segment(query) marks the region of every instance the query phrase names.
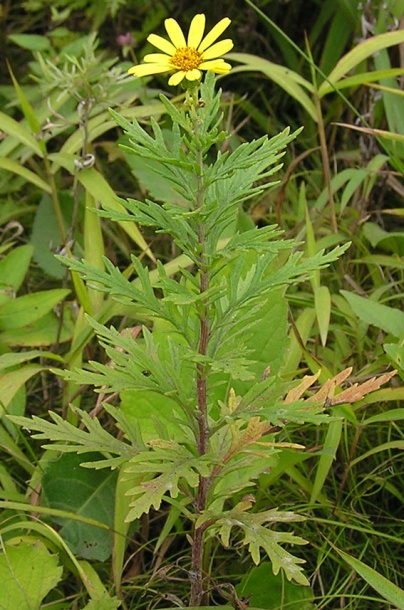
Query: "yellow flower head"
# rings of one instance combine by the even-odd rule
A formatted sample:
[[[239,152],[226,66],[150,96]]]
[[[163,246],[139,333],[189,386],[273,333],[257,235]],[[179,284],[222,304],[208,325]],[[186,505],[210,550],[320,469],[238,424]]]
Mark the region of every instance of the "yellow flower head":
[[[195,81],[201,78],[201,69],[224,75],[230,71],[231,65],[225,62],[220,56],[230,51],[234,44],[229,38],[213,44],[231,22],[229,18],[224,18],[212,28],[204,38],[205,22],[205,14],[197,14],[193,19],[190,26],[187,41],[178,23],[173,18],[165,19],[165,27],[170,41],[154,34],[149,35],[147,39],[151,44],[163,52],[149,54],[144,57],[144,63],[130,68],[128,72],[138,77],[174,71],[167,84],[176,86],[185,78],[190,81]]]

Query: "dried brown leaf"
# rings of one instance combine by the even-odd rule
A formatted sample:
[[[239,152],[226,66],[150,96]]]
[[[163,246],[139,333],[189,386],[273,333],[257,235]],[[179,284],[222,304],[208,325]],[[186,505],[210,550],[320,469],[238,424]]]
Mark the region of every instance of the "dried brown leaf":
[[[302,380],[300,384],[288,392],[288,393],[284,400],[284,404],[288,404],[297,401],[304,393],[309,387],[311,387],[318,378],[322,370],[319,370],[316,374],[309,376],[305,376]]]
[[[394,371],[384,374],[378,377],[374,377],[359,385],[355,384],[329,400],[332,406],[337,405],[356,402],[360,400],[368,394],[379,389],[384,384],[388,382],[397,372],[395,369]]]
[[[339,373],[331,379],[327,380],[319,390],[314,395],[310,397],[310,401],[317,401],[322,402],[333,397],[336,388],[340,386],[350,375],[352,372],[352,367],[348,367]]]

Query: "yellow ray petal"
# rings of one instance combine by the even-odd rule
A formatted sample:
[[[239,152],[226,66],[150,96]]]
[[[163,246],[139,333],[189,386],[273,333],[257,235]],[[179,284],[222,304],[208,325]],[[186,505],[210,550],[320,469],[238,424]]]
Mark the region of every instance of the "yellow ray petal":
[[[203,70],[211,71],[218,74],[227,74],[231,69],[233,67],[222,59],[217,59],[215,60],[207,61],[200,64],[199,68]]]
[[[232,49],[234,45],[232,39],[226,39],[216,43],[211,46],[205,51],[202,54],[202,60],[208,60],[224,55]]]
[[[204,32],[206,19],[204,14],[196,14],[191,23],[188,35],[187,46],[196,49],[201,42]]]
[[[186,73],[184,72],[186,71],[179,71],[172,75],[168,81],[168,85],[173,86],[178,85],[184,78]]]
[[[132,74],[138,77],[167,72],[170,71],[171,68],[161,64],[140,64],[142,65],[135,66],[129,69],[127,73]]]
[[[152,53],[145,56],[144,55],[143,61],[149,63],[157,63],[163,65],[163,64],[169,66],[171,70],[172,66],[170,62],[171,60],[171,56],[160,53]]]
[[[199,69],[193,69],[186,72],[186,79],[190,81],[195,81],[200,79],[202,75]]]
[[[214,43],[217,38],[221,35],[226,28],[230,25],[231,21],[229,18],[223,18],[219,23],[215,25],[205,37],[202,41],[198,49],[199,52],[201,53]]]
[[[175,54],[176,50],[173,44],[160,36],[154,34],[150,34],[147,39],[152,45],[171,56]]]
[[[186,41],[183,33],[181,28],[177,22],[173,18],[165,19],[165,27],[171,41],[176,49],[186,47]]]

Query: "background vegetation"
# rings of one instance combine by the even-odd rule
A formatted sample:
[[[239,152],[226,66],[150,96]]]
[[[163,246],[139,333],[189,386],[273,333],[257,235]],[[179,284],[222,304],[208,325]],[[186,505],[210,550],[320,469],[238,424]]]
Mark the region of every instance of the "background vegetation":
[[[210,25],[229,15],[234,49],[228,56],[234,68],[221,82],[224,127],[232,134],[226,145],[233,151],[243,142],[303,126],[303,132],[288,146],[278,186],[248,201],[239,215],[240,230],[279,224],[286,238],[299,241],[306,257],[314,256],[319,250],[353,242],[340,260],[287,291],[289,343],[281,371],[285,380],[321,370],[321,383],[351,366],[349,385],[398,369],[388,385],[351,405],[333,407],[338,419],[326,424],[289,426],[282,441],[304,444],[306,452],[285,451],[276,465],[258,480],[256,507],[292,509],[308,519],[294,524],[294,532],[310,542],[299,549],[311,589],[272,576],[265,562],[255,568],[243,546],[226,551],[211,541],[217,603],[266,608],[381,609],[403,608],[402,526],[404,517],[402,450],[404,326],[403,301],[403,206],[404,130],[403,93],[404,3],[343,0],[200,2],[161,0],[6,0],[0,3],[0,47],[6,60],[0,64],[0,544],[0,575],[7,586],[0,591],[0,608],[129,608],[178,606],[187,596],[186,524],[167,506],[129,525],[124,523],[125,501],[116,499],[117,472],[80,469],[81,455],[65,454],[60,459],[7,417],[56,414],[81,430],[72,405],[97,415],[106,431],[114,428],[90,387],[58,379],[53,369],[68,371],[94,360],[108,362],[83,314],[88,312],[101,323],[113,323],[120,330],[143,322],[141,310],[117,305],[60,264],[53,254],[76,256],[101,269],[104,254],[122,270],[129,269],[133,252],[153,271],[159,259],[175,275],[183,259],[168,237],[123,221],[113,223],[92,213],[92,208],[120,207],[114,196],[165,200],[166,188],[141,158],[126,154],[118,145],[128,141],[107,111],[109,107],[147,127],[152,116],[166,129],[166,111],[158,95],[163,90],[175,104],[183,101],[181,91],[167,89],[165,76],[136,80],[125,72],[151,49],[145,38],[152,32],[163,34],[163,20],[172,16],[186,28],[196,12],[204,12]],[[131,400],[128,393],[120,397],[124,412]],[[33,565],[30,577],[23,569]]]

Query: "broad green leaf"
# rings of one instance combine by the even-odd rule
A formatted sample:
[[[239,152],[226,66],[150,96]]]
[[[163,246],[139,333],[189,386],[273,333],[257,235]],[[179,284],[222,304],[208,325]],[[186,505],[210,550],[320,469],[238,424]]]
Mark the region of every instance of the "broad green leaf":
[[[0,129],[18,141],[27,146],[33,151],[41,157],[44,155],[38,142],[27,128],[27,127],[0,111]]]
[[[50,41],[48,37],[35,34],[10,34],[8,37],[9,40],[22,48],[26,49],[32,52],[40,52],[49,50],[51,47]]]
[[[57,248],[63,244],[59,225],[55,215],[55,209],[50,195],[44,193],[36,207],[35,216],[32,227],[31,236],[30,240],[35,249],[33,257],[35,261],[46,274],[53,278],[61,280],[67,275],[67,268],[60,262],[56,258],[52,248]],[[74,197],[68,193],[62,191],[57,194],[66,232],[72,221],[72,212],[74,205]],[[73,255],[82,255],[82,250],[77,243],[73,250]],[[76,222],[82,223],[82,219],[79,214]]]
[[[365,84],[367,84],[387,78],[395,78],[404,75],[404,68],[396,68],[398,69],[377,70],[353,75],[342,79],[335,83],[334,87],[330,85],[325,81],[321,86],[321,97],[331,92],[335,91],[335,89],[339,90],[350,87],[356,87]]]
[[[33,184],[42,190],[48,193],[51,193],[51,186],[36,174],[30,170],[24,167],[21,163],[9,158],[0,156],[0,168],[21,176],[23,178],[28,182]]]
[[[0,260],[0,305],[12,299],[21,286],[29,267],[33,252],[33,247],[30,245],[26,245],[15,248]]]
[[[45,347],[54,344],[56,341],[61,342],[69,341],[73,335],[74,329],[74,320],[70,308],[64,308],[64,312],[62,324],[55,312],[51,312],[41,318],[36,322],[20,328],[8,329],[0,333],[0,342],[8,346],[35,347]]]
[[[397,420],[401,420],[404,419],[404,408],[399,408],[397,409],[390,409],[392,410],[382,412],[370,417],[365,420],[361,422],[361,425],[367,425],[380,422],[393,422]]]
[[[310,499],[310,503],[314,503],[318,500],[335,458],[338,447],[341,439],[342,429],[342,419],[330,422],[325,436],[324,445],[317,467]]]
[[[404,337],[404,313],[400,310],[384,305],[370,299],[342,290],[340,292],[348,302],[356,316],[363,322],[376,326],[384,331],[393,335],[398,338]]]
[[[29,364],[28,365],[12,371],[2,374],[0,378],[0,417],[2,414],[2,407],[6,408],[17,392],[29,379],[37,373],[42,371],[47,368],[39,365]]]
[[[361,561],[342,551],[334,547],[336,551],[347,564],[354,570],[374,589],[384,598],[394,605],[398,610],[402,610],[404,607],[404,590],[400,588],[392,582],[387,579],[375,570]]]
[[[394,363],[403,374],[404,370],[404,345],[392,344],[384,344],[383,347],[386,353],[387,353]]]
[[[24,536],[17,538],[12,538],[2,544],[2,552],[0,556],[0,608],[4,610],[29,609],[35,610],[39,609],[44,598],[49,592],[53,590],[61,579],[63,568],[58,565],[58,556],[50,553],[42,541],[33,537]]]
[[[52,289],[54,290],[41,291],[19,297],[0,306],[0,331],[18,329],[33,323],[40,319],[52,310],[54,306],[65,298],[70,292],[70,290],[64,289]]]
[[[178,427],[176,419],[181,416],[181,412],[176,402],[168,396],[159,395],[152,391],[143,390],[125,390],[120,393],[120,408],[125,415],[139,426],[144,442],[147,442],[159,435],[156,428],[163,425],[168,432],[170,434],[178,440],[183,439],[184,435]]]
[[[104,610],[115,609],[120,606],[120,602],[114,595],[113,599],[109,594],[99,575],[92,565],[88,561],[80,560],[79,562],[82,569],[86,576],[89,586],[92,590],[91,599],[94,603],[98,602],[100,606],[94,606],[94,610]]]
[[[319,89],[320,98],[329,91],[330,84],[333,85],[337,83],[350,71],[366,59],[379,51],[404,42],[404,30],[389,32],[371,37],[360,43],[344,56],[339,61],[335,67],[328,76],[327,81],[322,84]]]
[[[11,353],[13,352],[2,354],[0,357],[0,369],[8,368],[39,357],[58,361],[63,363],[63,358],[55,353],[48,351],[34,350],[17,353]]]
[[[330,292],[327,286],[319,286],[314,292],[315,307],[317,320],[319,328],[321,341],[323,346],[326,345],[330,319],[331,309],[331,297]]]
[[[277,375],[282,367],[286,354],[289,343],[287,335],[288,324],[287,321],[288,305],[284,295],[284,289],[279,290],[275,290],[271,292],[260,310],[259,317],[252,330],[252,337],[246,341],[246,348],[252,350],[251,355],[253,362],[251,369],[255,374],[255,379],[260,379],[268,365],[270,368],[271,375]]]
[[[354,194],[364,182],[368,176],[368,172],[364,169],[355,169],[352,176],[348,182],[342,194],[340,204],[339,213],[342,214]]]
[[[84,230],[84,259],[91,265],[103,271],[104,267],[103,257],[105,253],[104,248],[103,236],[100,216],[95,213],[97,206],[94,199],[88,190],[86,190],[85,197]],[[104,296],[102,292],[87,286],[88,295],[91,301],[93,313],[97,313],[100,309],[104,300]]]
[[[104,561],[109,558],[112,551],[112,534],[114,507],[114,498],[117,475],[115,471],[107,470],[98,471],[81,467],[83,456],[73,453],[63,455],[53,462],[48,464],[42,478],[42,500],[45,506],[64,510],[94,519],[112,528],[108,531],[82,522],[57,518],[52,520],[62,526],[58,533],[68,544],[72,551],[84,558]]]
[[[394,269],[404,269],[404,258],[396,256],[391,256],[379,254],[375,254],[361,257],[357,262],[365,264],[378,265],[383,266],[390,267]]]
[[[398,79],[389,78],[383,80],[379,87],[381,91],[382,101],[384,108],[384,113],[387,123],[387,128],[389,134],[394,134],[394,141],[401,140],[394,147],[388,146],[388,149],[392,155],[403,158],[404,152],[404,124],[402,108],[403,106],[403,99],[401,99],[404,93]],[[374,65],[376,69],[389,69],[391,65],[390,53],[385,49],[383,49],[378,53],[374,55]]]
[[[114,523],[113,530],[112,572],[114,581],[115,591],[119,592],[121,588],[121,584],[124,570],[125,554],[127,546],[127,541],[128,531],[131,524],[126,520],[130,507],[131,497],[126,493],[133,485],[133,478],[128,480],[122,467],[118,471],[115,495]]]
[[[232,73],[247,72],[260,72],[272,80],[298,102],[302,105],[314,121],[317,121],[317,110],[314,103],[310,98],[306,91],[313,92],[313,85],[288,67],[273,63],[261,57],[244,53],[230,53],[225,56],[231,60],[239,62],[244,64],[244,66],[237,66],[232,68]]]
[[[278,610],[283,607],[288,610],[314,610],[313,600],[314,596],[310,587],[302,586],[284,579],[281,574],[275,576],[272,572],[271,563],[264,561],[258,566],[253,566],[243,577],[241,581],[236,587],[237,594],[241,598],[247,598],[249,601],[249,607],[254,606],[258,608],[264,608],[268,610]]]
[[[372,222],[366,222],[362,228],[364,235],[375,249],[377,247],[385,251],[394,253],[400,256],[404,256],[404,232],[396,231],[386,231],[377,224]]]

